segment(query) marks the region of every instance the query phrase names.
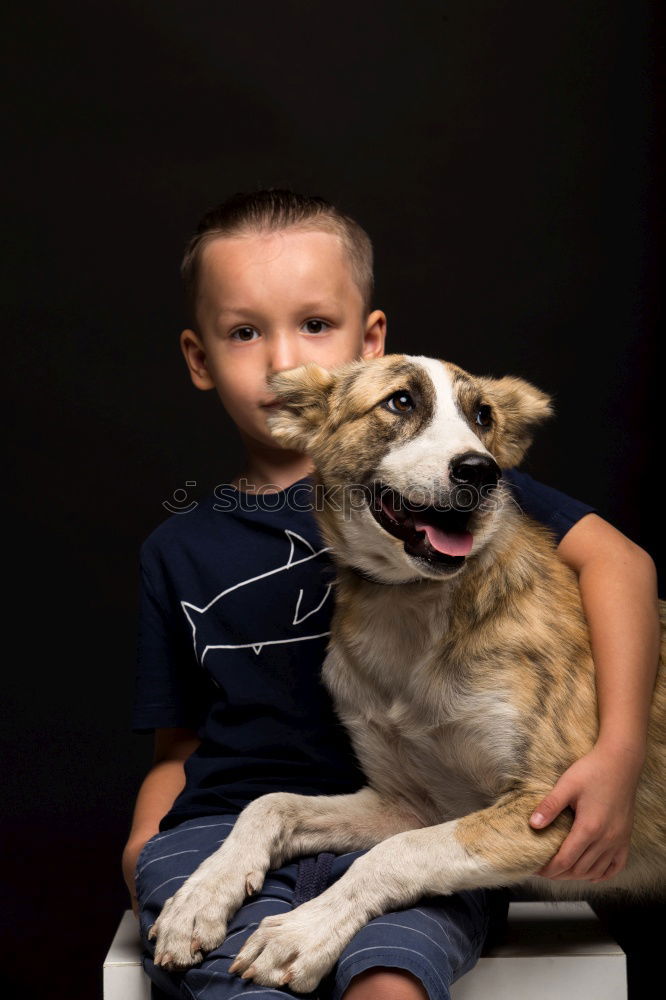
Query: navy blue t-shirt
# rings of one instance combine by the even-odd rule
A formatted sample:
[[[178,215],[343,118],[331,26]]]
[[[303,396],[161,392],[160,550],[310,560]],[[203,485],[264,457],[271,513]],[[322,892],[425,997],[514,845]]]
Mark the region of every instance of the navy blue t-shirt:
[[[186,785],[159,826],[164,831],[189,818],[239,811],[257,796],[279,790],[310,794],[338,794],[356,791],[365,783],[346,732],[337,718],[320,674],[330,633],[333,597],[334,564],[319,531],[313,508],[313,482],[307,475],[278,493],[248,494],[224,483],[191,510],[171,515],[149,535],[140,548],[138,659],[132,731],[151,732],[156,728],[183,727],[196,730],[202,743],[185,763]],[[523,511],[550,527],[558,543],[574,523],[595,509],[537,482],[529,475],[512,469],[503,473]]]

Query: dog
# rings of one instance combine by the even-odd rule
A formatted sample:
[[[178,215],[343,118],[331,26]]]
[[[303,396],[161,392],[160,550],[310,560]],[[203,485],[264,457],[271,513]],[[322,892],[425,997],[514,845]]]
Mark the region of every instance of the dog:
[[[550,397],[523,379],[476,377],[450,363],[426,356],[390,355],[352,362],[330,371],[314,363],[272,375],[268,383],[281,403],[268,418],[271,433],[282,446],[305,452],[313,459],[315,484],[338,498],[315,512],[336,565],[335,606],[323,676],[367,778],[367,786],[352,795],[316,796],[271,792],[245,807],[227,840],[168,901],[148,935],[156,940],[155,962],[169,968],[189,967],[224,940],[227,923],[246,897],[261,888],[266,872],[301,854],[366,850],[341,878],[319,896],[285,914],[265,918],[239,951],[230,969],[268,988],[287,984],[295,992],[313,991],[354,935],[370,919],[424,897],[480,887],[525,886],[551,898],[636,897],[662,893],[666,887],[666,686],[663,651],[651,708],[646,759],[637,793],[630,855],[626,868],[602,882],[546,879],[533,874],[555,854],[574,821],[570,808],[540,832],[528,824],[535,806],[570,765],[593,748],[598,729],[594,668],[576,575],[557,556],[551,533],[518,510],[500,472],[521,462],[536,426],[553,412]],[[663,635],[665,602],[659,602]]]

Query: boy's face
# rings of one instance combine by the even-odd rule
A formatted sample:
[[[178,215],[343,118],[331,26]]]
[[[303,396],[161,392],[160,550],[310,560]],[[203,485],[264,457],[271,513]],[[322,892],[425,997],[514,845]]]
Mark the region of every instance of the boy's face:
[[[358,357],[380,357],[384,352],[386,317],[379,309],[365,317],[361,292],[355,284],[347,254],[336,236],[325,232],[287,229],[276,233],[213,239],[202,251],[197,312],[200,333],[187,329],[181,335],[181,344],[194,384],[200,389],[216,389],[227,412],[238,428],[247,445],[260,444],[280,451],[266,425],[267,404],[273,397],[265,382],[270,374],[314,361],[329,369]]]

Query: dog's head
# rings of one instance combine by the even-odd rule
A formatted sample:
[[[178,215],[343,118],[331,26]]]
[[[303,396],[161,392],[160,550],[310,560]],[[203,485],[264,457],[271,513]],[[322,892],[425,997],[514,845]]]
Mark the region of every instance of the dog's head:
[[[313,362],[269,377],[268,385],[282,405],[266,417],[271,433],[283,446],[308,453],[325,488],[318,515],[329,529],[338,558],[385,582],[400,582],[420,577],[441,579],[455,574],[492,536],[506,496],[501,487],[501,469],[518,465],[530,443],[534,426],[552,413],[550,398],[523,379],[476,377],[450,363],[424,356],[388,355],[378,359],[353,361],[329,371]]]

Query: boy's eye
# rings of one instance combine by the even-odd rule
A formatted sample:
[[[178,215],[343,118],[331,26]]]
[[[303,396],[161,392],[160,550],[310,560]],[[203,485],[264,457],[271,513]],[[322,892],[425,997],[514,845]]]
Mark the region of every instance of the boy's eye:
[[[394,413],[398,413],[402,414],[410,412],[416,407],[413,399],[409,393],[405,391],[398,391],[388,398],[384,403],[385,407]]]
[[[247,326],[243,326],[245,327],[238,328],[229,335],[234,338],[236,334],[240,334],[239,335],[238,339],[245,341],[250,340],[253,333],[257,332],[254,328]]]
[[[329,324],[325,321],[318,319],[309,319],[304,325],[308,333],[318,333],[323,332],[324,327],[328,328]]]

